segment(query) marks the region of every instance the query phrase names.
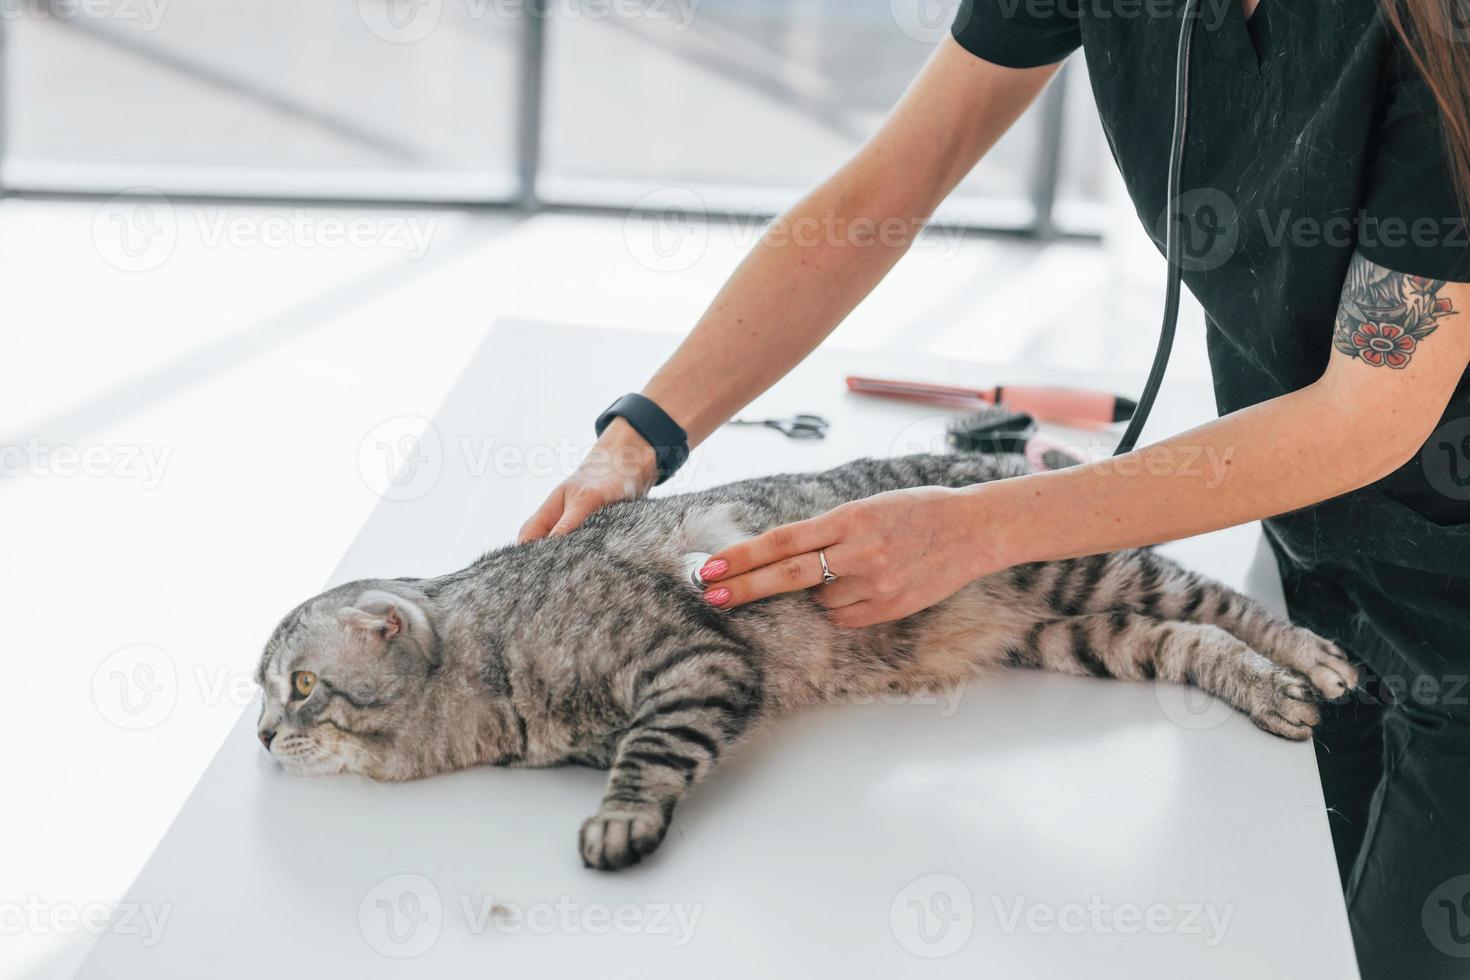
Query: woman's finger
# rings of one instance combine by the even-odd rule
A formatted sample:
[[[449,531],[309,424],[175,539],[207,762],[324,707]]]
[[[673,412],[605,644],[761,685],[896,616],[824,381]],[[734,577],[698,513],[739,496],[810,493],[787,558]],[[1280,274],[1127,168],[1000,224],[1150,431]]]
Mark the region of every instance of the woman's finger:
[[[851,605],[865,599],[870,592],[860,577],[841,578],[836,582],[820,586],[815,593],[817,601],[828,610],[833,610]]]
[[[816,550],[831,545],[838,539],[836,530],[826,515],[775,528],[714,555],[705,567],[709,568],[722,559],[727,565],[716,574],[704,575],[705,581],[719,581],[723,584],[733,577],[801,555],[810,553],[814,563]],[[808,587],[821,582],[819,563],[816,580],[800,587]]]
[[[861,570],[862,561],[848,544],[840,542],[824,550],[827,558],[827,569],[838,579],[832,583],[820,585],[813,593],[817,601],[829,609],[849,605],[862,599],[870,590],[864,583]]]
[[[597,496],[584,491],[568,493],[565,497],[564,505],[561,515],[550,532],[550,536],[557,537],[567,534],[581,525],[586,518],[601,506],[602,502]]]
[[[783,558],[740,575],[724,577],[709,586],[704,593],[706,601],[721,608],[731,608],[774,595],[808,589],[823,582],[820,561],[816,553],[812,552],[788,558]]]
[[[544,537],[550,532],[562,514],[566,488],[559,486],[543,503],[521,529],[516,540],[520,543]]]

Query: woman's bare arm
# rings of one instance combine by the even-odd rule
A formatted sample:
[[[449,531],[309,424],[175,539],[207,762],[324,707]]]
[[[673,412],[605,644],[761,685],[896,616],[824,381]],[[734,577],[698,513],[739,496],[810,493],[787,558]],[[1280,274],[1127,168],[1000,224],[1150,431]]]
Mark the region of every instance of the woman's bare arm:
[[[811,352],[886,274],[908,248],[936,206],[1014,122],[1056,72],[1057,65],[1019,70],[1000,67],[973,56],[946,38],[879,130],[845,166],[775,222],[737,269],[683,343],[642,391],[684,427],[694,446]],[[608,428],[584,467],[557,488],[521,531],[521,540],[572,530],[597,506],[645,491],[653,479],[653,453],[620,418]]]
[[[775,222],[727,282],[683,344],[650,381],[644,392],[680,422],[697,444],[812,351],[884,277],[910,245],[936,207],[1036,97],[1058,66],[1020,70],[1003,68],[974,57],[952,40],[944,41],[878,132],[845,166]]]
[[[1470,360],[1470,284],[1437,282],[1384,269],[1358,256],[1344,287],[1331,351],[1322,377],[1312,384],[1123,456],[1077,467],[953,490],[930,488],[877,495],[756,537],[714,557],[724,565],[706,575],[708,600],[725,608],[822,581],[817,549],[825,549],[839,581],[817,592],[839,625],[854,627],[895,619],[933,604],[973,579],[1019,563],[1074,557],[1166,542],[1300,509],[1375,482],[1411,460],[1431,436]],[[1386,321],[1365,324],[1358,315],[1364,309],[1400,309]]]
[[[1393,272],[1358,257],[1342,295],[1331,356],[1323,376],[1313,384],[1123,456],[1082,467],[1024,478],[1005,490],[1008,505],[1018,509],[1012,530],[1002,530],[999,552],[1032,560],[1069,557],[1173,540],[1300,509],[1375,482],[1412,459],[1430,437],[1470,361],[1470,284],[1442,283]],[[1376,290],[1402,304],[1401,322],[1371,324],[1367,332],[1349,310],[1384,306],[1363,293]],[[1375,338],[1384,336],[1398,347],[1386,356],[1374,350]],[[1402,339],[1427,326],[1433,331],[1419,340]]]

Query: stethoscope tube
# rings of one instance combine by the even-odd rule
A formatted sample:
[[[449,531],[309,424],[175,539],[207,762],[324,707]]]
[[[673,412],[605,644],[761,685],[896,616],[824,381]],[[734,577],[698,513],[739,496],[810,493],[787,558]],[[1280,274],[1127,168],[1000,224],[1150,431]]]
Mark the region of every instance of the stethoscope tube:
[[[1131,451],[1135,446],[1152,408],[1167,368],[1176,331],[1182,284],[1182,240],[1174,212],[1179,200],[1188,115],[1190,56],[1199,0],[1185,0],[1176,58],[1176,75],[1173,129],[1166,186],[1166,213],[1165,248],[1167,275],[1163,320],[1157,349],[1136,409],[1114,452],[1117,456]]]

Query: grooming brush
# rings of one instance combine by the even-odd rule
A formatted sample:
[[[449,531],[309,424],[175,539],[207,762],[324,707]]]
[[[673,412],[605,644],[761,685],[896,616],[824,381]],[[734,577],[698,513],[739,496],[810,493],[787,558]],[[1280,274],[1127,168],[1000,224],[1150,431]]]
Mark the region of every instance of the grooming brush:
[[[1014,411],[1002,405],[996,405],[951,421],[948,426],[948,443],[958,451],[1024,455],[1033,471],[1061,469],[1084,462],[1086,457],[1083,452],[1040,433],[1033,417],[1026,413]]]
[[[997,405],[984,408],[976,413],[952,419],[948,425],[948,441],[951,447],[961,452],[1024,454],[1027,442],[1038,430],[1035,421],[1030,414],[1010,410],[1004,406]]]

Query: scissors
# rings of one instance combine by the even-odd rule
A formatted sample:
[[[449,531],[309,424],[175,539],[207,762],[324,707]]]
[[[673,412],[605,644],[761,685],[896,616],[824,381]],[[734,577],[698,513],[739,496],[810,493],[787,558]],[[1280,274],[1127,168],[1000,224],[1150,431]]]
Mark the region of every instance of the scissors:
[[[794,439],[824,439],[829,427],[829,422],[820,415],[802,413],[787,417],[760,419],[735,418],[726,423],[731,425],[764,426],[777,430],[787,437]]]

